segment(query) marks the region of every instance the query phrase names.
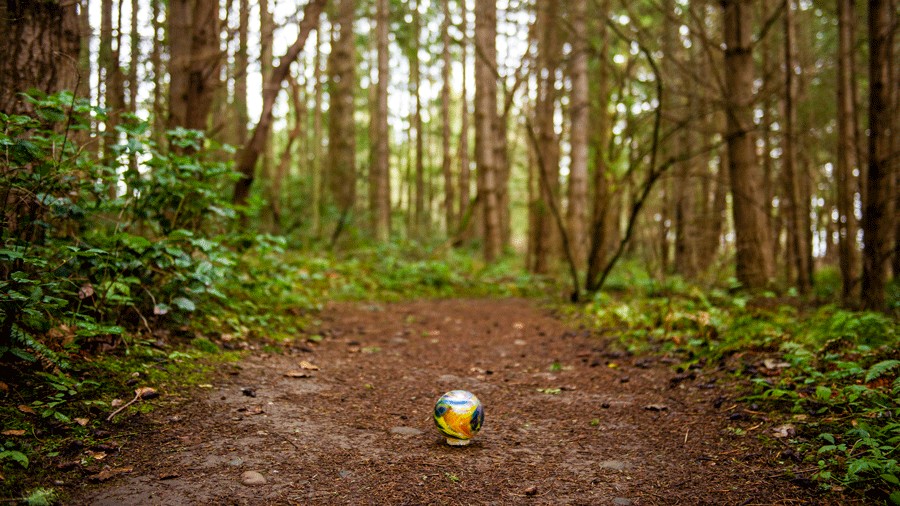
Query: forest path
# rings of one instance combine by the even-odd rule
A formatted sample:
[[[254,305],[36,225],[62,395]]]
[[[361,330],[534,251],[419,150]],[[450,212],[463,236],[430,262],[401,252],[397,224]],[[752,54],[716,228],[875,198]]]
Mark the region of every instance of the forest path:
[[[679,376],[657,357],[631,357],[609,351],[602,339],[570,328],[531,301],[509,300],[433,300],[386,304],[359,303],[330,305],[321,315],[322,344],[295,348],[284,354],[255,353],[239,363],[227,365],[193,398],[147,415],[129,415],[137,435],[108,466],[129,471],[105,482],[72,491],[75,504],[421,504],[793,504],[810,501],[809,491],[791,483],[778,468],[765,465],[779,450],[761,448],[752,434],[740,438],[728,429],[734,394],[705,376]],[[443,393],[456,388],[474,391],[485,407],[485,426],[469,447],[454,448],[443,444],[430,417],[434,402]],[[248,486],[241,481],[262,478],[266,483]],[[300,361],[320,367],[319,371],[301,367]]]

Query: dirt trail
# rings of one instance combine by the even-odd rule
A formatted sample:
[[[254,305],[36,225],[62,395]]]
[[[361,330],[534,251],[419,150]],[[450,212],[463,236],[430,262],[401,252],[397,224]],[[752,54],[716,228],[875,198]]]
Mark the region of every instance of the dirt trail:
[[[195,398],[148,415],[130,415],[136,436],[108,466],[133,470],[100,484],[70,491],[76,504],[632,504],[792,504],[824,501],[789,481],[778,468],[765,466],[776,450],[761,450],[753,436],[739,437],[727,430],[732,402],[727,391],[702,376],[678,381],[670,366],[654,358],[622,356],[608,351],[601,339],[567,328],[547,311],[523,300],[449,300],[388,304],[344,304],[329,307],[322,315],[322,343],[305,350],[305,344],[285,355],[254,354],[239,364],[224,366],[208,390],[199,389]],[[456,449],[442,444],[430,418],[434,401],[451,388],[475,392],[485,405],[485,426],[472,445]],[[246,471],[258,472],[266,483],[254,486],[241,483]],[[301,359],[318,366],[320,370],[300,369]],[[309,374],[306,378],[284,376],[291,371]]]

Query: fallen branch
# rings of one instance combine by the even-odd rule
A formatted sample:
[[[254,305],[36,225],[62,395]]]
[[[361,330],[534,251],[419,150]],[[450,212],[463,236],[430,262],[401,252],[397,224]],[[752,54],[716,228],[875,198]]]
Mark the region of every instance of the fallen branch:
[[[142,387],[135,390],[135,396],[132,400],[118,408],[118,409],[109,415],[106,420],[111,421],[114,417],[137,401],[143,399],[150,399],[159,396],[158,392],[154,389],[150,387]]]

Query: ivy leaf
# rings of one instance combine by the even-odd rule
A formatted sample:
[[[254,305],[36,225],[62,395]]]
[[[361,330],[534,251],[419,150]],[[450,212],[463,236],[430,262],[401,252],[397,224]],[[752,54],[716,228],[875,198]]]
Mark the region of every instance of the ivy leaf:
[[[183,310],[187,312],[192,312],[196,310],[196,306],[193,301],[184,297],[178,297],[172,300],[172,304]]]

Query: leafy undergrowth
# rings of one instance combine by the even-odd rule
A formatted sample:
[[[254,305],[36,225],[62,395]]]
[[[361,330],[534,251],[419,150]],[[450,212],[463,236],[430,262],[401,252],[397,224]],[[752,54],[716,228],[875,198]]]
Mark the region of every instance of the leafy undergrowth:
[[[677,356],[683,369],[703,367],[728,372],[743,381],[747,388],[742,401],[754,411],[766,410],[770,421],[782,425],[777,441],[762,435],[773,444],[790,443],[792,457],[812,472],[809,477],[824,489],[852,489],[874,500],[900,505],[900,347],[897,321],[886,314],[847,311],[831,305],[803,309],[796,299],[780,299],[771,294],[755,299],[721,290],[707,290],[689,286],[677,279],[662,283],[648,281],[630,285],[632,290],[598,295],[593,302],[579,309],[579,315],[604,335],[618,336],[621,345],[634,353],[651,352]]]

